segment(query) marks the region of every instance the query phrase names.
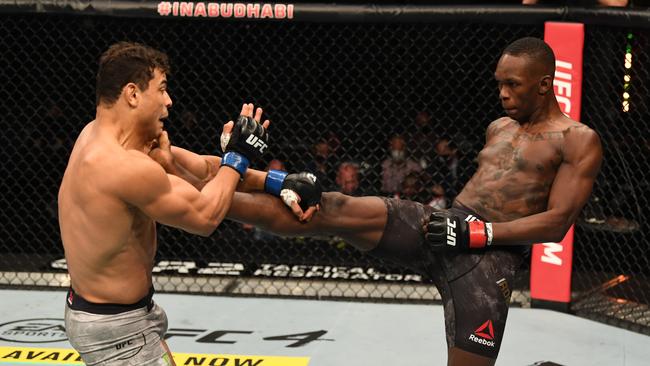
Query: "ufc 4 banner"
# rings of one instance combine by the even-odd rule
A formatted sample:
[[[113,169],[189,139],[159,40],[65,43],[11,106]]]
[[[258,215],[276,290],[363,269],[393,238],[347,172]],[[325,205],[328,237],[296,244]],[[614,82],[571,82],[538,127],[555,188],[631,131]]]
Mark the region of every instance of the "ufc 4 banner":
[[[554,51],[556,59],[556,68],[554,82],[554,89],[557,100],[563,112],[576,121],[580,121],[582,72],[584,35],[584,24],[578,23],[545,22],[545,40]],[[560,243],[548,243],[534,244],[532,252],[530,287],[533,306],[544,307],[567,311],[571,297],[571,284],[573,237],[573,225]]]

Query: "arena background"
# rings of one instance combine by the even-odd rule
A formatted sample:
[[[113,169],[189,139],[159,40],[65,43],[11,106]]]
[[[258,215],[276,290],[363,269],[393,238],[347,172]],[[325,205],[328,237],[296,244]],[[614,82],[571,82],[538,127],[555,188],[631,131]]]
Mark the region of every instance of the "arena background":
[[[160,14],[161,2],[94,1],[76,2],[37,1],[19,2],[2,0],[0,4],[0,99],[0,153],[2,159],[0,249],[0,283],[4,287],[64,287],[68,285],[57,223],[56,193],[75,137],[94,114],[94,79],[98,57],[111,43],[124,40],[142,42],[167,52],[171,59],[170,93],[174,102],[167,125],[173,144],[206,154],[219,154],[217,142],[222,123],[234,117],[244,100],[262,106],[273,123],[271,157],[282,159],[290,172],[325,163],[331,189],[338,164],[352,160],[361,167],[360,193],[390,195],[381,191],[381,163],[388,155],[388,139],[397,132],[424,143],[409,143],[409,157],[429,165],[421,179],[423,191],[414,199],[430,201],[433,183],[442,183],[449,201],[475,169],[474,158],[482,145],[487,124],[502,115],[493,71],[501,51],[510,41],[523,36],[543,37],[544,20],[582,21],[586,23],[583,81],[582,120],[601,135],[606,158],[592,196],[576,225],[571,312],[650,334],[650,268],[648,231],[650,128],[648,124],[649,36],[648,9],[618,9],[493,7],[294,5],[291,19],[195,18]],[[209,239],[160,226],[156,286],[159,291],[238,295],[287,296],[384,301],[436,302],[439,293],[425,278],[359,253],[338,238],[275,238],[226,221]],[[445,137],[457,148],[458,176],[438,168],[450,162],[437,156],[434,144]],[[530,306],[528,265],[520,273],[513,302],[517,306]],[[423,110],[431,115],[430,126],[416,130],[415,116]],[[318,141],[330,147],[330,156],[324,160],[313,156]],[[265,169],[265,161],[255,167]]]

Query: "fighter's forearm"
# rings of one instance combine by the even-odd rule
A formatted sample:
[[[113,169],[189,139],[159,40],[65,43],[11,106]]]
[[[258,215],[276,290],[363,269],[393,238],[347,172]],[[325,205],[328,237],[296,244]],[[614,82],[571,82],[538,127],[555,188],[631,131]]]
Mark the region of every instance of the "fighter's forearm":
[[[200,155],[185,149],[180,148],[173,146],[171,150],[174,157],[174,166],[170,167],[165,167],[168,173],[176,175],[182,178],[200,190],[209,181],[216,175],[221,163],[221,158],[217,156],[207,155]],[[267,173],[258,170],[248,169],[244,180],[238,184],[237,191],[244,192],[263,191]]]
[[[492,245],[526,245],[544,242],[557,242],[561,241],[572,223],[571,218],[567,215],[551,211],[544,212],[507,222],[499,223],[492,223],[493,236]]]
[[[184,180],[189,183],[193,186],[198,190],[202,190],[206,183],[210,181],[215,175],[211,175],[208,179],[204,178],[202,179],[176,160],[172,163],[164,167],[167,173],[174,175]],[[206,170],[209,169],[206,163]]]
[[[187,173],[191,174],[198,179],[206,182],[212,179],[216,174],[218,165],[221,159],[217,158],[216,163],[210,159],[207,159],[200,155],[188,150],[174,146],[172,146],[171,151],[174,158],[175,167],[172,167],[175,169],[179,167],[183,168]]]

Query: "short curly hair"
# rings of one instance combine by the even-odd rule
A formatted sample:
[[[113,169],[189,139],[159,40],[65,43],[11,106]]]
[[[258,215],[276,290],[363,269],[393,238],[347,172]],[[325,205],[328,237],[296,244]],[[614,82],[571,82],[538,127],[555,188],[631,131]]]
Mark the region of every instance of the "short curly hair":
[[[555,67],[555,56],[553,51],[547,43],[541,39],[533,37],[525,37],[516,40],[508,45],[504,50],[502,54],[508,54],[514,56],[528,56],[534,61],[539,63],[543,67],[544,72],[552,76],[554,75]]]
[[[130,82],[134,83],[143,90],[147,90],[149,81],[153,78],[154,69],[158,69],[164,73],[169,74],[170,68],[168,56],[162,52],[142,44],[130,42],[119,42],[110,46],[101,56],[99,62],[99,67],[96,78],[96,104],[104,103],[111,105],[117,101],[123,87]]]

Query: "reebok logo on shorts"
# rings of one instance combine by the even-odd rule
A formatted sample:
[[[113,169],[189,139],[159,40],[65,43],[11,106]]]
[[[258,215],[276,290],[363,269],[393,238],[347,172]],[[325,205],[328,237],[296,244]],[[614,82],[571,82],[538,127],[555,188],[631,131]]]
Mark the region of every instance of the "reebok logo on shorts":
[[[495,347],[494,338],[494,334],[493,325],[491,320],[487,320],[487,321],[474,331],[474,334],[469,335],[469,340],[490,347]]]

